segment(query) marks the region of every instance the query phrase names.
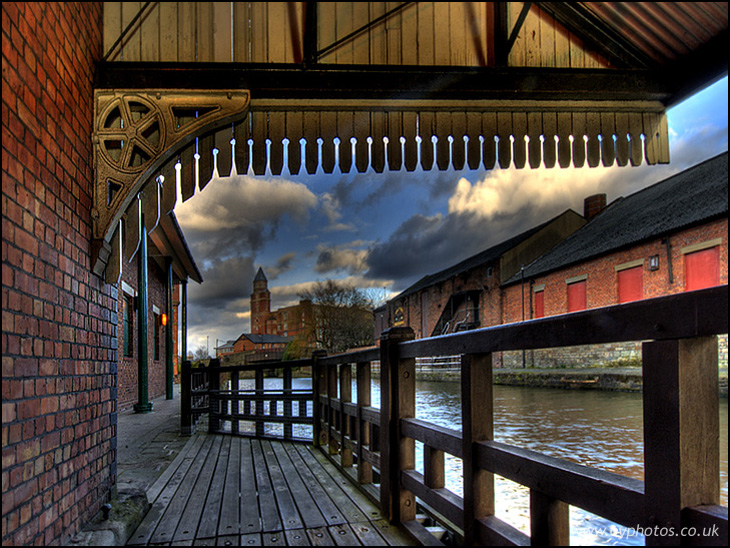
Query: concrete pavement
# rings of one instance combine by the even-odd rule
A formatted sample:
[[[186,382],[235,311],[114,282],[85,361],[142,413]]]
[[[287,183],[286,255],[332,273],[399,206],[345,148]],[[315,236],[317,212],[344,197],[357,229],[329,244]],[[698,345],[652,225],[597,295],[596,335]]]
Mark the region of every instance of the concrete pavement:
[[[124,544],[148,511],[149,507],[146,492],[162,474],[191,438],[180,435],[180,385],[174,385],[174,398],[167,401],[164,396],[153,400],[153,412],[145,414],[137,414],[131,409],[119,413],[117,427],[117,478],[115,495],[107,510],[108,520],[102,511],[84,530],[71,540],[70,544],[77,546],[119,546]]]

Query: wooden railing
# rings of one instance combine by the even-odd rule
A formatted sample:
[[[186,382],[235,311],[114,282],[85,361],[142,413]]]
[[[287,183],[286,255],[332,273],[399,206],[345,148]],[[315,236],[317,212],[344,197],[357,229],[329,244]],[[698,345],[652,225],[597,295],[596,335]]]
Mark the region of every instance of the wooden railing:
[[[191,361],[183,361],[181,368],[181,435],[192,435],[201,419],[209,410],[208,387],[209,384],[207,367],[193,367]]]
[[[281,362],[271,362],[232,366],[221,366],[219,360],[213,359],[207,369],[207,381],[206,392],[208,399],[208,432],[221,432],[262,437],[311,440],[311,433],[297,431],[296,425],[309,426],[310,432],[313,422],[312,405],[313,393],[311,388],[297,389],[292,387],[293,371],[311,369],[312,359]],[[281,388],[265,388],[265,378],[267,370],[281,376]],[[273,431],[266,425],[281,425],[280,431]],[[254,386],[246,388],[242,386],[244,382]]]
[[[415,341],[411,328],[391,328],[384,333],[378,348],[334,356],[316,354],[309,360],[266,364],[266,369],[280,368],[283,373],[282,389],[265,389],[262,365],[223,367],[215,359],[194,383],[190,368],[183,365],[183,394],[208,398],[209,431],[294,439],[293,424],[312,425],[311,441],[379,504],[391,522],[403,525],[420,543],[432,545],[441,543],[416,518],[417,507],[425,511],[467,545],[569,544],[569,504],[646,535],[648,545],[674,545],[684,542],[728,545],[727,508],[719,505],[719,432],[717,335],[728,333],[728,287],[717,288]],[[643,340],[644,482],[494,440],[492,356],[495,352]],[[415,418],[416,358],[459,355],[461,360],[462,431],[452,430]],[[530,489],[530,536],[495,516],[495,473]],[[445,454],[462,460],[464,493],[460,496],[445,488]],[[292,369],[312,367],[312,389],[292,390]],[[380,408],[371,407],[371,364],[380,362]],[[254,370],[254,389],[239,389],[239,377],[247,370]],[[423,474],[416,471],[415,441],[423,443]],[[283,424],[282,431],[273,434],[265,429],[266,423]],[[203,411],[200,399],[186,411],[193,416]],[[254,426],[247,431],[241,426],[245,421]],[[185,382],[198,388],[185,389]]]
[[[422,544],[440,544],[416,519],[417,503],[447,526],[466,544],[513,545],[541,544],[562,545],[569,544],[569,504],[646,535],[647,545],[728,544],[727,508],[719,505],[719,433],[717,336],[728,332],[728,287],[717,288],[415,341],[410,328],[393,328],[384,332],[379,349],[314,359],[314,441],[332,461],[376,498],[391,522],[403,524]],[[644,482],[494,441],[492,356],[495,352],[629,341],[643,342]],[[415,418],[415,361],[418,357],[461,355],[462,431],[451,430]],[[530,488],[530,536],[495,517],[494,474]],[[463,497],[445,489],[444,457],[447,453],[463,460]],[[380,360],[380,409],[372,408],[370,398],[370,365]],[[423,443],[423,474],[415,470],[415,441]],[[356,402],[351,391],[353,366],[356,372]]]

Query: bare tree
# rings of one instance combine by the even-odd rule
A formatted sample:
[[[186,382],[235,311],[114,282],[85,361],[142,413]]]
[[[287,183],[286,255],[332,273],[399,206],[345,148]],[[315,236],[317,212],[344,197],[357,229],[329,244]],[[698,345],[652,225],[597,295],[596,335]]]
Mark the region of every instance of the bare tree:
[[[314,322],[314,338],[317,344],[331,353],[345,352],[347,349],[373,345],[373,303],[366,293],[350,284],[333,280],[327,280],[323,282],[316,282],[312,289],[304,292],[299,295],[301,299],[310,300],[313,304]]]

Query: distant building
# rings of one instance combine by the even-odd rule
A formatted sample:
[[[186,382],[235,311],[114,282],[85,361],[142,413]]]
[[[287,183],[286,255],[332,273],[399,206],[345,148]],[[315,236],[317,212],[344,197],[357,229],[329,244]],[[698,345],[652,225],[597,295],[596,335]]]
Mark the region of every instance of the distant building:
[[[313,342],[314,338],[314,318],[313,305],[310,300],[301,300],[297,305],[281,308],[272,312],[270,306],[271,300],[268,288],[268,280],[260,267],[253,283],[253,292],[250,297],[251,315],[251,334],[276,335]]]
[[[216,347],[216,358],[221,358],[234,353],[234,348],[235,340],[229,340],[223,344]]]

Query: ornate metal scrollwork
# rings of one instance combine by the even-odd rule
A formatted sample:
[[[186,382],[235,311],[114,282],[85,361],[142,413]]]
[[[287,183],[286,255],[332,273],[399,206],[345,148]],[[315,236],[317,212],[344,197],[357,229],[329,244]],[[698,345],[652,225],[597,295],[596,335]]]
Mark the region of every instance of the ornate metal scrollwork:
[[[106,264],[113,235],[124,213],[145,184],[153,179],[163,164],[172,158],[186,145],[198,137],[247,117],[251,94],[244,90],[209,91],[205,90],[95,90],[95,126],[93,138],[95,178],[92,215],[93,229],[94,271],[101,275]]]

